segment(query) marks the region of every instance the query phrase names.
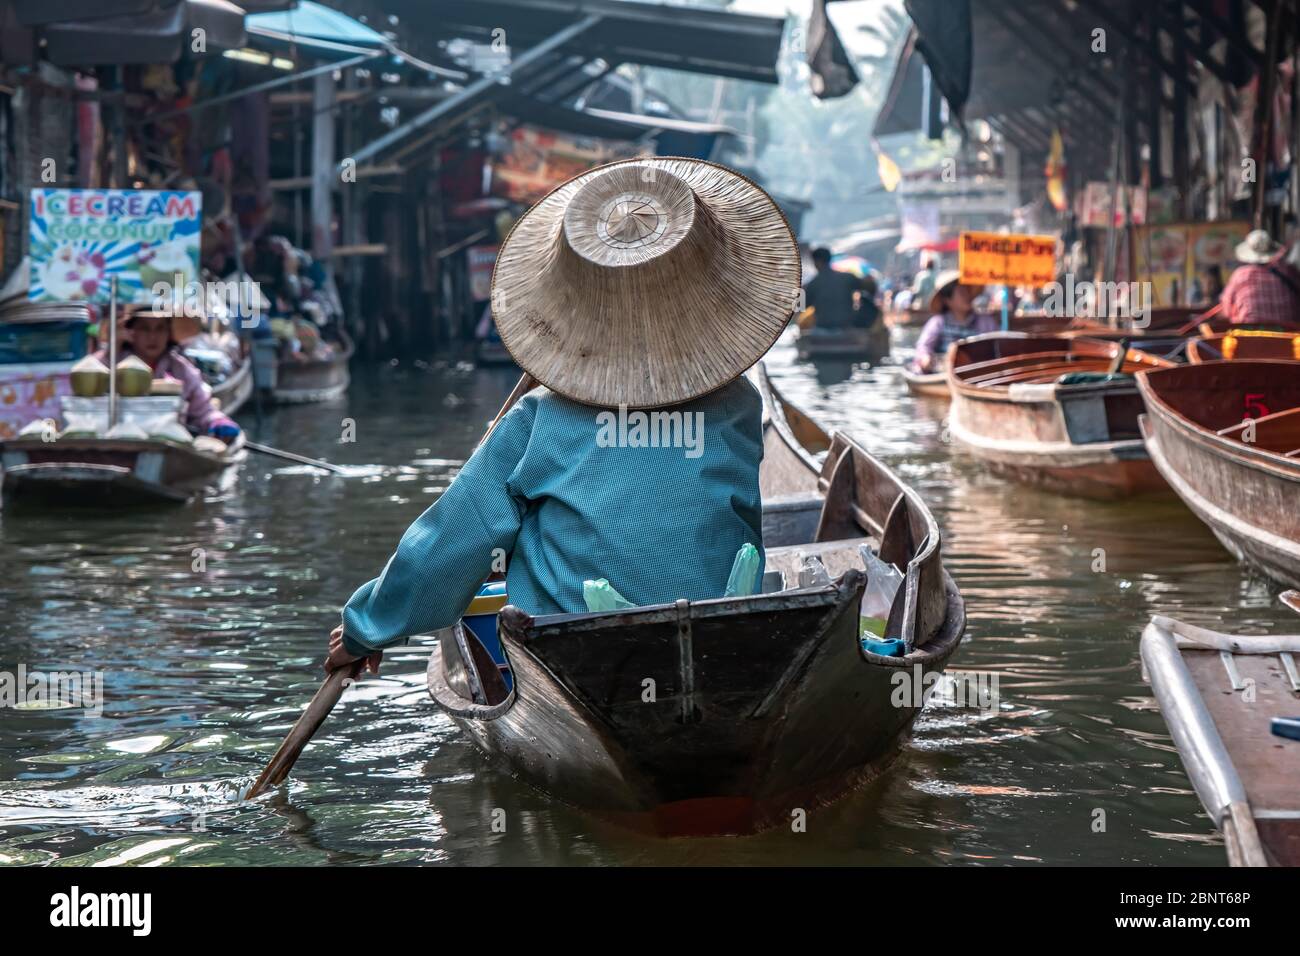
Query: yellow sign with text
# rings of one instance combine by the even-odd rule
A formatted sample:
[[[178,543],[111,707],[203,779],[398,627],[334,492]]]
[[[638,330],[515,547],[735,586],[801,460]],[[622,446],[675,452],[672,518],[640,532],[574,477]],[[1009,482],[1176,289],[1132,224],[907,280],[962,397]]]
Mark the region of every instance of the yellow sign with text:
[[[962,284],[1026,286],[1040,287],[1055,281],[1057,237],[1048,235],[1014,234],[962,231],[959,243],[959,266]]]

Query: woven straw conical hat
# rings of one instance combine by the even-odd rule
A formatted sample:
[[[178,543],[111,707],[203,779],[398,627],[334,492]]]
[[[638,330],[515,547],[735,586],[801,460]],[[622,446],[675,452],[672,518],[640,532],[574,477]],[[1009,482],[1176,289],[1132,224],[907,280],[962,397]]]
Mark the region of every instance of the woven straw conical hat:
[[[492,312],[501,339],[518,364],[555,393],[595,406],[657,407],[686,401],[724,386],[759,359],[779,335],[797,305],[802,275],[797,244],[780,209],[758,185],[725,167],[693,159],[645,158],[599,166],[556,188],[519,219],[500,250],[493,277]]]

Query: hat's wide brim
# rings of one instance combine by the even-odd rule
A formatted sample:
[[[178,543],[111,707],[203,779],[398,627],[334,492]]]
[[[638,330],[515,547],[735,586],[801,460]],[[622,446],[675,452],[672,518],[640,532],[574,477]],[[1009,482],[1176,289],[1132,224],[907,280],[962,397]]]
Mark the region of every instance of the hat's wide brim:
[[[1244,242],[1235,246],[1234,253],[1235,257],[1239,262],[1258,265],[1270,262],[1283,248],[1279,245],[1266,254],[1253,249]]]
[[[947,289],[961,283],[961,274],[959,270],[946,270],[936,276],[935,288],[928,302],[929,310],[936,315],[942,309],[942,294]],[[985,287],[981,284],[964,283],[974,290],[974,295],[980,294]]]
[[[784,329],[797,303],[801,277],[798,246],[781,210],[762,188],[726,167],[698,160],[650,157],[599,166],[554,189],[519,219],[500,250],[493,275],[492,314],[503,343],[520,366],[553,391],[580,402],[601,407],[656,407],[676,404],[709,393],[735,379],[763,355]],[[688,184],[701,208],[690,237],[666,253],[629,266],[598,265],[571,249],[564,233],[564,215],[575,195],[596,176],[629,162],[664,171]]]
[[[119,319],[120,326],[129,329],[133,319],[145,316],[154,316],[168,319],[170,324],[170,335],[174,341],[181,343],[201,333],[204,328],[202,320],[198,318],[187,314],[171,315],[146,309],[142,309],[122,315]]]

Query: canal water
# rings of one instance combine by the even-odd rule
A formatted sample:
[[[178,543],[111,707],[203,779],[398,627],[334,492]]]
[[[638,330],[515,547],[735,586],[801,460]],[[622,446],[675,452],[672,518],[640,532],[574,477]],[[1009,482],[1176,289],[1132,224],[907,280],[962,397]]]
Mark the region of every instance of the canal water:
[[[255,456],[231,492],[182,508],[152,512],[70,515],[0,513],[0,671],[94,670],[105,679],[102,717],[74,709],[0,709],[0,864],[299,864],[344,863],[564,864],[780,863],[885,864],[1222,864],[1222,845],[1192,792],[1139,668],[1138,638],[1153,612],[1243,631],[1297,630],[1297,620],[1275,601],[1278,589],[1240,569],[1176,499],[1098,505],[1036,492],[992,478],[945,441],[944,406],[908,397],[895,367],[800,363],[783,340],[767,358],[773,379],[788,396],[828,425],[849,431],[917,488],[939,517],[947,565],[965,595],[971,626],[952,668],[998,678],[997,710],[938,704],[925,711],[901,758],[882,779],[808,818],[806,832],[780,829],[750,838],[659,840],[625,832],[542,796],[488,761],[429,701],[424,688],[425,647],[389,651],[381,672],[348,692],[282,791],[243,805],[234,797],[250,783],[316,687],[327,634],[351,590],[379,571],[404,529],[446,486],[513,384],[514,374],[432,362],[357,369],[350,394],[336,403],[239,416],[261,441],[351,466],[343,478]]]

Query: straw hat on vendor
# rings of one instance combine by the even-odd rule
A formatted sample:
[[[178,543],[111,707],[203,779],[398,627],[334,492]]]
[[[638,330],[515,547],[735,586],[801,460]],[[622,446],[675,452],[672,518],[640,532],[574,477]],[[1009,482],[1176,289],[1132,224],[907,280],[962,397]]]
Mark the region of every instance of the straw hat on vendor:
[[[556,393],[583,403],[602,406],[649,407],[671,405],[704,395],[730,382],[760,358],[780,335],[796,306],[802,274],[797,244],[779,207],[757,184],[727,168],[703,161],[671,158],[645,158],[609,164],[583,173],[552,191],[524,214],[512,228],[497,258],[492,285],[492,312],[501,340],[519,365]]]
[[[341,668],[366,657],[375,668],[382,648],[456,623],[493,569],[493,554],[508,554],[506,581],[510,604],[531,615],[598,611],[606,599],[638,606],[721,598],[735,567],[741,593],[756,593],[762,579],[762,397],[742,373],[761,357],[786,327],[799,302],[801,271],[798,245],[776,203],[752,181],[719,165],[697,160],[653,157],[621,161],[584,172],[546,195],[517,221],[502,246],[493,275],[492,311],[501,339],[519,365],[546,388],[520,389],[447,489],[404,535],[380,575],[355,590],[330,638],[327,668]]]
[[[960,283],[960,270],[950,269],[940,272],[937,276],[935,282],[935,288],[928,304],[931,314],[939,314],[945,311],[949,300],[959,284],[963,285],[968,291],[969,297],[972,301],[984,290],[984,286],[980,284]]]
[[[178,345],[200,334],[205,328],[205,323],[202,318],[183,313],[175,314],[170,311],[146,305],[127,305],[119,311],[119,335],[126,341],[130,341],[132,332],[139,322],[165,322],[169,332],[169,342]]]
[[[1234,253],[1237,260],[1246,264],[1262,265],[1268,263],[1278,256],[1284,248],[1282,244],[1273,240],[1266,230],[1258,229],[1250,232],[1243,241],[1235,246]]]

